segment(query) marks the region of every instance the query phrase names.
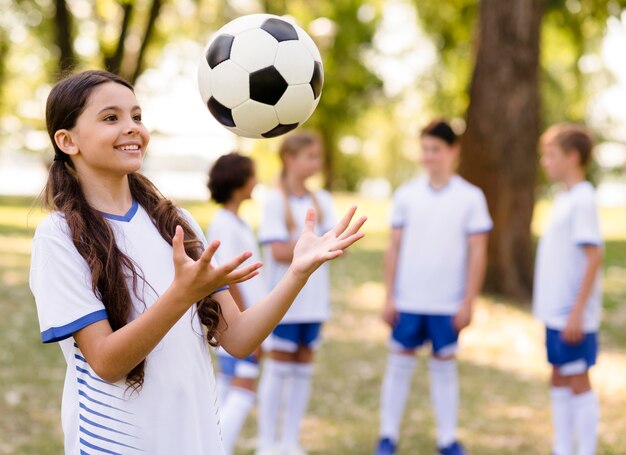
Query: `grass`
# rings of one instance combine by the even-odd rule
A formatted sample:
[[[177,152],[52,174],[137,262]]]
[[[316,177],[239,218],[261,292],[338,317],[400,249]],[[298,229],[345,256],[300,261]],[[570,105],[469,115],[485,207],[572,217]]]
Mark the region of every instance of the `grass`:
[[[377,436],[379,390],[384,368],[388,331],[377,316],[384,297],[381,261],[386,242],[388,201],[358,201],[364,212],[368,213],[367,235],[349,255],[332,265],[333,317],[325,327],[323,343],[316,366],[313,396],[303,429],[303,444],[313,454],[370,454]],[[461,334],[460,370],[462,393],[462,407],[460,415],[460,437],[472,453],[480,455],[511,454],[530,455],[549,454],[551,434],[547,384],[548,368],[544,359],[542,326],[529,315],[528,308],[509,304],[486,295],[479,301],[473,325]],[[44,214],[38,209],[31,209],[32,200],[21,198],[1,198],[0,206],[0,338],[3,348],[0,353],[0,454],[62,454],[62,433],[60,425],[60,402],[66,365],[59,347],[41,345],[34,301],[27,286],[31,239],[34,227]],[[626,454],[626,373],[626,212],[611,209],[601,212],[607,239],[605,265],[605,314],[602,332],[602,353],[591,375],[603,405],[599,454]],[[401,454],[429,454],[434,452],[434,431],[425,366],[426,355],[422,353],[402,429]],[[246,424],[238,448],[238,454],[252,454],[254,445],[255,424],[255,414]],[[206,204],[186,204],[203,227],[209,222],[214,208]],[[251,220],[258,220],[258,207],[250,203],[244,207],[244,215]],[[351,197],[339,195],[337,199],[338,210],[342,211],[355,200]],[[540,203],[535,228],[540,232],[547,207]]]

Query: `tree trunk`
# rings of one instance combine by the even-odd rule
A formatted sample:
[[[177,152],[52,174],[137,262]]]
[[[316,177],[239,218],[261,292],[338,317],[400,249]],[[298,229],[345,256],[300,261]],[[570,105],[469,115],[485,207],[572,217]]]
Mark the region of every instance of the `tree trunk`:
[[[531,296],[533,271],[533,244],[531,231],[537,164],[537,143],[540,130],[539,60],[541,22],[546,0],[482,0],[480,6],[480,20],[476,61],[470,89],[470,102],[467,113],[467,128],[461,140],[463,153],[459,172],[470,181],[482,188],[485,193],[494,223],[494,229],[490,236],[485,290],[498,293],[517,300],[526,300]]]
[[[116,74],[120,74],[122,62],[124,55],[125,44],[128,34],[132,17],[134,12],[134,2],[127,2],[122,5],[123,11],[123,17],[116,49],[112,55],[105,56],[105,67],[109,71]]]
[[[55,0],[55,15],[54,19],[55,25],[55,34],[56,44],[59,49],[60,54],[58,68],[61,75],[71,70],[76,64],[76,60],[73,48],[72,15],[69,11],[65,0]]]
[[[136,65],[130,81],[134,85],[144,69],[146,51],[153,36],[156,22],[160,14],[163,3],[163,0],[153,0],[150,8],[149,15],[144,32],[139,52],[136,58]]]

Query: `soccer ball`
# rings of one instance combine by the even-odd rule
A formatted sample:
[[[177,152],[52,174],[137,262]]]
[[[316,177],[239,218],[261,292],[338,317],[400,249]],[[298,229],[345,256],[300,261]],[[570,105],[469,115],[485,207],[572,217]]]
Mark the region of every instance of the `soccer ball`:
[[[237,135],[254,138],[271,138],[287,133],[306,121],[314,111],[319,101],[323,84],[323,66],[319,51],[310,36],[301,28],[277,16],[265,14],[254,14],[237,18],[220,29],[209,44],[200,62],[198,70],[198,83],[202,100],[219,123]]]

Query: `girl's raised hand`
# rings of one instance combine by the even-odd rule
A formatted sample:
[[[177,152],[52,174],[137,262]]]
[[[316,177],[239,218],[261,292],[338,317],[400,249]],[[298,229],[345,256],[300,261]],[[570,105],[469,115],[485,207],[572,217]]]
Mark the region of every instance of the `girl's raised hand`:
[[[294,248],[292,266],[295,272],[310,275],[325,262],[334,259],[343,254],[344,250],[363,237],[364,235],[360,230],[368,217],[362,216],[351,225],[352,220],[358,207],[352,206],[346,213],[337,225],[321,237],[314,234],[314,230],[316,218],[316,213],[314,209],[307,210],[304,229]]]
[[[239,268],[241,264],[251,257],[251,252],[244,252],[227,263],[219,266],[213,265],[211,261],[219,246],[219,241],[212,241],[197,261],[187,256],[184,246],[184,231],[178,225],[172,242],[173,250],[173,259],[175,270],[175,276],[173,285],[190,304],[199,300],[225,286],[242,282],[250,279],[257,275],[262,263],[258,262]]]

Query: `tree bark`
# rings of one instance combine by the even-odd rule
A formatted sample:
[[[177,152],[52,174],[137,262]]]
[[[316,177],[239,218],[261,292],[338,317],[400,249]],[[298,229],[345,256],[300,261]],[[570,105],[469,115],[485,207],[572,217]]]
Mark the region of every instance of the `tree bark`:
[[[65,0],[55,0],[55,34],[56,44],[60,53],[58,67],[60,74],[64,74],[74,68],[76,61],[73,45],[72,16],[69,11]]]
[[[133,85],[144,70],[145,56],[146,51],[154,32],[156,22],[160,14],[161,8],[163,4],[163,0],[153,0],[151,6],[142,41],[136,60],[136,65],[130,81]]]
[[[461,139],[462,151],[460,174],[484,190],[495,227],[490,236],[485,290],[523,301],[531,296],[533,273],[533,245],[531,229],[537,168],[537,143],[540,131],[539,63],[541,23],[546,0],[482,0],[480,4],[480,20],[476,61],[470,88],[470,102],[467,113],[467,128]]]
[[[134,2],[127,2],[122,5],[123,11],[123,17],[117,45],[113,54],[105,57],[105,66],[109,72],[120,74],[124,54],[125,44],[134,10]]]

